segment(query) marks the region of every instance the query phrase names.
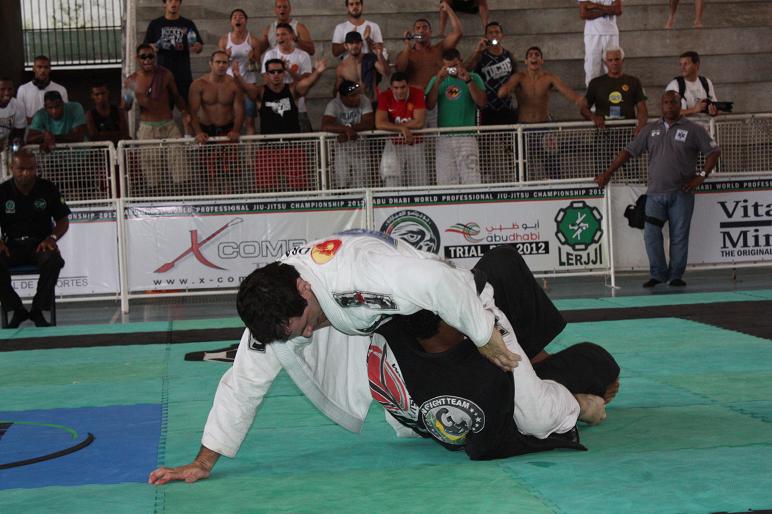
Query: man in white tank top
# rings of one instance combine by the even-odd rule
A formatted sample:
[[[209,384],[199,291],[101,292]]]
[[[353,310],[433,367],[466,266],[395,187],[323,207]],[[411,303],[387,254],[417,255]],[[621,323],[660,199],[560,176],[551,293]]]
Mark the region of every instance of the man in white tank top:
[[[265,28],[260,38],[261,52],[273,48],[277,45],[276,34],[276,28],[278,23],[288,23],[293,29],[295,36],[295,45],[310,55],[315,55],[315,47],[314,42],[307,27],[291,17],[291,6],[289,0],[275,0],[275,4],[274,11],[276,15],[276,20]]]
[[[230,59],[230,65],[234,62],[238,63],[240,73],[244,81],[251,84],[256,84],[258,75],[257,62],[259,62],[259,40],[246,30],[248,17],[244,10],[237,8],[232,11],[229,19],[232,31],[222,36],[219,41],[218,48],[224,51]],[[256,105],[249,97],[244,95],[245,126],[247,135],[253,135],[257,133],[255,125],[257,110]],[[229,64],[227,74],[233,77],[233,72]]]

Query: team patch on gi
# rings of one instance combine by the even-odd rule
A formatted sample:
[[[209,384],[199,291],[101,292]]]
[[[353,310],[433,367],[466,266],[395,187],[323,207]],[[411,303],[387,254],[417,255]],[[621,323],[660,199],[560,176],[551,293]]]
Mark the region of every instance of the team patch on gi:
[[[423,403],[420,408],[420,415],[427,430],[437,439],[442,442],[453,445],[465,445],[467,436],[470,432],[477,433],[485,427],[485,413],[473,402],[464,398],[453,396],[438,396]]]
[[[342,241],[338,239],[330,239],[317,244],[311,249],[311,259],[317,264],[325,264],[331,260],[342,245]]]
[[[677,129],[674,140],[680,142],[685,142],[687,138],[688,132],[687,130],[681,129]]]
[[[391,295],[377,293],[356,291],[351,292],[333,293],[334,300],[343,308],[362,306],[366,306],[375,310],[398,310],[397,304]]]

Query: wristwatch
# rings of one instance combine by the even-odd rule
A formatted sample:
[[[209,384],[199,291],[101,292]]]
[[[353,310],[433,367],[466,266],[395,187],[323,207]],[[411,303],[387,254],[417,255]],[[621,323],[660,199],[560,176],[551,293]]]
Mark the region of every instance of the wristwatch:
[[[697,171],[696,176],[699,176],[705,178],[707,177],[707,175],[706,171],[702,170],[698,172]]]

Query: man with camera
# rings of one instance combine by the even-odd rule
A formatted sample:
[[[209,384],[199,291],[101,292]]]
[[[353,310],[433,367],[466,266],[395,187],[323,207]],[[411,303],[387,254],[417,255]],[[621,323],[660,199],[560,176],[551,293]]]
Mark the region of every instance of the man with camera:
[[[396,71],[407,73],[408,84],[424,89],[432,78],[442,66],[442,51],[455,48],[463,35],[460,20],[449,4],[445,2],[439,2],[440,12],[446,12],[450,20],[452,30],[437,44],[431,43],[432,31],[431,26],[428,20],[423,18],[416,20],[413,27],[413,32],[406,31],[403,36],[403,49],[397,56],[395,64]],[[437,127],[437,114],[436,109],[428,109],[426,115],[426,128]]]
[[[681,287],[686,285],[682,278],[687,262],[690,224],[694,206],[694,192],[705,180],[715,166],[721,153],[717,144],[702,126],[683,117],[681,113],[681,98],[676,91],[666,91],[661,98],[662,119],[646,125],[631,143],[620,152],[605,172],[596,177],[595,182],[602,188],[610,181],[612,174],[632,157],[640,156],[646,150],[649,156],[644,235],[645,246],[650,265],[650,278],[642,287],[650,288],[667,281],[670,286]],[[666,261],[663,242],[662,227],[669,222],[670,248],[670,264]],[[697,157],[700,152],[706,157],[703,169],[697,173]]]
[[[476,126],[476,109],[485,106],[487,100],[484,82],[478,74],[468,72],[463,66],[460,55],[457,49],[444,50],[442,56],[443,66],[429,82],[425,90],[427,108],[432,109],[437,106],[439,127],[455,127]],[[439,135],[436,146],[437,185],[460,184],[475,184],[481,182],[479,163],[479,151],[476,138],[463,132]]]
[[[712,81],[706,77],[699,75],[700,63],[700,55],[694,51],[687,51],[680,55],[679,62],[681,70],[681,76],[674,78],[666,87],[666,91],[677,91],[681,98],[682,116],[703,115],[716,116],[720,110],[731,111],[731,105],[727,106],[728,102],[718,102]]]

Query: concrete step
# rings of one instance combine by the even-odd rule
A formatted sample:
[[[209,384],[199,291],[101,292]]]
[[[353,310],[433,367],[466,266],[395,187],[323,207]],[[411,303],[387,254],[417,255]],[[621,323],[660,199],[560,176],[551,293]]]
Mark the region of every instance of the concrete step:
[[[520,35],[577,33],[583,35],[584,23],[578,16],[578,9],[565,8],[515,10],[511,9],[494,12],[491,18],[501,22],[507,32]],[[677,33],[685,32],[685,37],[691,37],[697,33],[718,28],[728,28],[772,26],[772,10],[767,2],[757,2],[710,4],[705,7],[705,27],[699,31],[690,28],[690,18],[684,15],[684,30],[667,31]],[[628,7],[619,19],[620,31],[663,30],[664,23],[662,5],[641,5]],[[438,18],[436,13],[423,11],[415,12],[399,11],[382,17],[371,16],[372,21],[378,22],[387,40],[399,42],[403,33],[411,28],[417,17],[428,17],[438,35]],[[299,19],[308,26],[315,41],[326,42],[331,39],[335,26],[343,20],[339,13],[327,14],[316,13]],[[214,14],[210,9],[205,9],[202,16],[194,18],[199,29],[207,33],[205,40],[214,41],[228,30],[227,13]],[[483,32],[477,16],[465,15],[461,19],[466,37],[481,37]],[[273,20],[273,16],[261,16],[250,19],[251,31],[259,32]]]

